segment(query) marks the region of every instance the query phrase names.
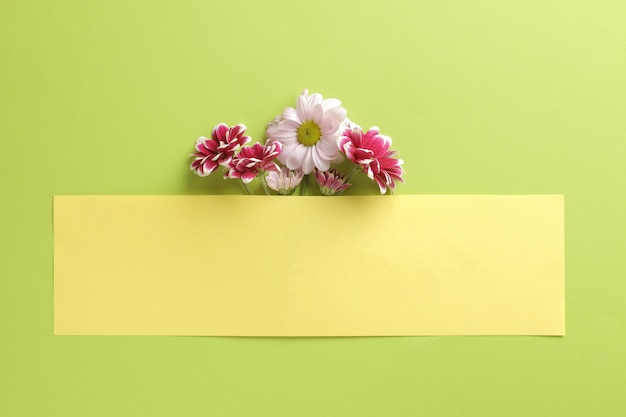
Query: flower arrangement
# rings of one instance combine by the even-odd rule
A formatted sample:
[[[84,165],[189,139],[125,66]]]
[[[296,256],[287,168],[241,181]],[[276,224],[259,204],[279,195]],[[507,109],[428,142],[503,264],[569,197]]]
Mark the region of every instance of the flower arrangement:
[[[402,160],[397,158],[395,151],[390,150],[391,138],[382,135],[376,126],[365,131],[347,118],[347,113],[338,99],[324,99],[319,93],[309,94],[307,89],[297,99],[295,108],[288,107],[267,126],[265,142],[246,146],[252,139],[245,134],[246,126],[242,124],[230,127],[222,122],[213,128],[211,138],[201,137],[197,139],[190,169],[200,176],[209,176],[220,166],[225,167],[224,178],[240,179],[246,193],[251,195],[248,184],[258,177],[266,194],[291,195],[300,185],[300,193],[304,194],[308,176],[312,176],[320,187],[320,192],[326,196],[338,195],[351,186],[350,180],[360,171],[377,184],[381,194],[395,191],[396,182],[403,182]],[[345,156],[354,166],[351,173],[346,174],[338,171],[336,165],[343,161]]]

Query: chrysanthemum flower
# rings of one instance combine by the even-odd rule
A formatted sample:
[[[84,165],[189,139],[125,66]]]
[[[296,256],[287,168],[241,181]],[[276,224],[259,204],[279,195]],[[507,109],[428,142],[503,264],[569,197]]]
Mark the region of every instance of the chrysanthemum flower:
[[[337,173],[333,168],[331,170],[324,172],[315,169],[315,177],[318,184],[319,184],[321,193],[327,196],[331,196],[350,187],[351,183],[347,183],[345,177],[341,174]]]
[[[292,194],[303,179],[303,172],[298,170],[294,172],[286,167],[281,167],[279,171],[275,171],[269,172],[265,179],[267,186],[282,195],[288,195]]]
[[[388,188],[393,191],[396,185],[396,181],[404,182],[402,177],[403,171],[401,165],[403,161],[395,157],[395,151],[390,151],[391,138],[380,134],[379,129],[375,127],[370,128],[365,134],[359,126],[353,125],[344,131],[339,141],[339,147],[351,161],[360,166],[362,171],[371,179],[375,180],[379,186],[381,194],[384,194]]]
[[[223,123],[221,123],[212,129],[211,139],[204,137],[197,139],[195,147],[197,152],[190,155],[195,157],[190,166],[190,169],[200,176],[209,176],[219,165],[228,166],[234,154],[238,147],[243,145],[252,139],[248,136],[244,135],[246,129],[245,125],[241,124],[231,127]]]
[[[277,171],[281,168],[272,160],[279,155],[282,149],[281,143],[277,142],[270,142],[264,146],[257,142],[252,146],[242,148],[240,152],[232,158],[229,164],[229,170],[224,176],[224,178],[239,178],[246,184],[250,182],[260,173],[267,171]]]
[[[309,174],[316,168],[322,171],[328,171],[330,163],[339,157],[337,143],[340,133],[340,128],[347,114],[340,101],[336,99],[325,99],[318,93],[310,95],[306,89],[298,98],[295,108],[288,108],[267,127],[267,139],[283,143],[283,152],[277,158],[291,170],[302,170],[304,174]]]

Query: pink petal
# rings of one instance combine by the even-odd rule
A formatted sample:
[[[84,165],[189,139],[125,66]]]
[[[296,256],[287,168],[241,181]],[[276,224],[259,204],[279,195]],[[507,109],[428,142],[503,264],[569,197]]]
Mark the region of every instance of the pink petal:
[[[212,133],[212,139],[220,141],[224,141],[226,137],[226,133],[228,132],[229,128],[226,124],[222,123],[219,124],[213,128]]]
[[[241,174],[241,178],[244,183],[250,183],[257,175],[257,173],[252,171],[248,171]]]
[[[313,172],[315,173],[314,174],[317,182],[320,186],[324,185],[325,180],[325,176],[324,175],[321,171],[317,170]]]
[[[229,129],[228,136],[230,140],[231,141],[237,138],[242,135],[245,131],[246,129],[245,125],[241,124],[239,124]]]
[[[379,178],[375,178],[375,180],[377,183],[379,187],[381,195],[386,193],[386,186]]]

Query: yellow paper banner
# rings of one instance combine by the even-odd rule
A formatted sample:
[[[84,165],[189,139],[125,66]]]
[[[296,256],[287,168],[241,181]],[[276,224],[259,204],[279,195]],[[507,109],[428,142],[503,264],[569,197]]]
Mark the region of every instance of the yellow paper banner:
[[[398,195],[350,197],[204,196],[55,196],[54,201],[54,332],[58,335],[217,335],[240,336],[381,336],[404,335],[563,335],[565,331],[564,284],[564,225],[562,196]]]

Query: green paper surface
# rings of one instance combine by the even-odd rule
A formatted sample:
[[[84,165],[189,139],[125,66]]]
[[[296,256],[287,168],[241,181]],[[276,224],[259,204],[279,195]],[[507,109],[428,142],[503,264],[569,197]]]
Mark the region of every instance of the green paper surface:
[[[0,210],[0,415],[15,416],[348,416],[620,416],[626,413],[622,392],[626,382],[626,263],[626,193],[626,48],[626,4],[619,1],[389,1],[250,2],[148,1],[4,1],[0,5],[0,178],[3,194]],[[305,89],[342,100],[351,119],[365,127],[375,125],[391,138],[405,164],[407,184],[398,186],[398,194],[565,194],[567,337],[559,337],[237,338],[193,337],[53,337],[52,195],[59,194],[240,194],[239,184],[216,177],[197,178],[187,169],[195,140],[220,122],[246,124],[251,137],[261,139],[266,125]],[[377,194],[377,186],[361,175],[351,193]],[[280,247],[271,241],[257,241],[249,250],[276,254]]]

